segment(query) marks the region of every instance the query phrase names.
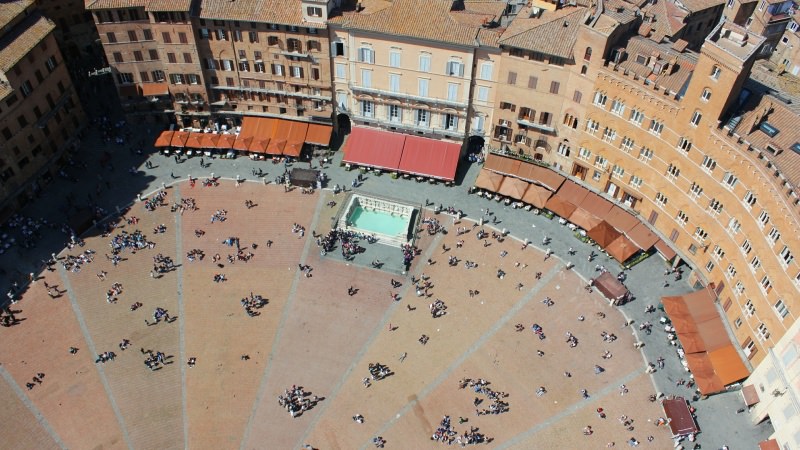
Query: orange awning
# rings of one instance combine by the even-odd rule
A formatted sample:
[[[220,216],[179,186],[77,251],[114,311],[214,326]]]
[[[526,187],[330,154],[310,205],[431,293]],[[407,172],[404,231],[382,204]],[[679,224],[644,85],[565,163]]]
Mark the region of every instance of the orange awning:
[[[173,135],[174,135],[174,131],[166,130],[168,131],[164,131],[159,135],[154,144],[155,147],[166,147],[170,146]]]
[[[496,154],[490,153],[484,163],[484,167],[504,175],[516,175],[522,162],[522,161],[512,158],[501,156]]]
[[[497,192],[501,185],[504,177],[502,175],[484,168],[479,172],[475,182],[475,187],[493,192]]]
[[[561,186],[557,192],[557,195],[576,206],[580,205],[589,193],[587,189],[570,180],[566,180]]]
[[[587,236],[593,240],[604,249],[609,246],[612,242],[622,235],[606,221],[601,221],[599,224],[587,231]]]
[[[619,262],[623,263],[629,259],[640,250],[639,248],[623,235],[621,235],[616,239],[607,247],[605,249],[609,254]]]
[[[626,236],[632,241],[641,249],[648,252],[659,239],[658,236],[651,232],[647,226],[641,222],[640,223],[627,232],[626,231]]]
[[[601,223],[603,220],[595,216],[586,210],[578,206],[574,211],[567,219],[570,222],[587,231],[592,229]]]
[[[212,133],[203,133],[200,138],[201,142],[203,148],[217,148],[218,141],[220,140],[220,135]]]
[[[639,220],[631,214],[618,206],[614,205],[605,218],[605,220],[620,232],[625,233],[631,230],[635,226],[639,224]]]
[[[545,205],[546,208],[551,211],[555,214],[563,218],[569,217],[578,208],[576,206],[564,198],[556,194],[548,199]]]
[[[301,153],[303,145],[305,141],[309,126],[309,124],[305,122],[299,122],[294,121],[290,122],[286,122],[286,126],[291,125],[288,133],[287,142],[285,148],[283,149],[284,155],[295,157],[299,157]]]
[[[198,149],[203,148],[202,141],[202,133],[190,133],[185,143],[185,147]]]
[[[527,181],[521,180],[517,178],[511,177],[505,177],[498,193],[505,196],[510,197],[517,200],[521,200],[524,196],[525,193],[528,188],[529,184]]]
[[[674,249],[672,249],[664,240],[660,239],[656,242],[655,247],[658,251],[667,261],[671,261],[677,254]]]
[[[167,83],[144,83],[139,86],[139,88],[142,96],[155,96],[168,95],[169,93],[168,87]]]
[[[712,365],[723,384],[727,385],[735,383],[748,377],[751,374],[744,364],[737,349],[730,343],[726,346],[708,353]]]
[[[531,183],[522,199],[522,201],[531,205],[537,208],[544,208],[548,200],[552,194],[549,190],[536,184]]]
[[[321,145],[326,147],[330,145],[331,136],[332,132],[332,127],[328,125],[316,124],[309,124],[307,134],[305,140],[307,143]]]
[[[278,125],[279,119],[263,118],[259,118],[255,123],[256,128],[254,131],[253,137],[250,143],[248,150],[252,152],[262,153],[266,153],[273,133],[274,127]]]
[[[234,150],[247,151],[249,150],[253,137],[245,137],[240,134],[236,139],[232,147]]]
[[[175,132],[171,140],[171,147],[184,147],[185,144],[190,134],[189,132],[179,131]]]
[[[582,202],[577,206],[604,221],[614,205],[610,202],[597,194],[589,192]]]
[[[780,446],[778,443],[776,439],[770,439],[760,442],[759,443],[759,450],[781,450]]]
[[[216,144],[217,148],[222,149],[232,149],[234,144],[237,137],[235,134],[220,134],[217,140]]]

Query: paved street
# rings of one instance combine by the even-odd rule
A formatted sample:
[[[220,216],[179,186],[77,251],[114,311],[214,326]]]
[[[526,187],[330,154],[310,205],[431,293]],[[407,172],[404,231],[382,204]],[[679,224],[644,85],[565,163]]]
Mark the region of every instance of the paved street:
[[[135,151],[137,140],[151,144],[159,129],[133,125],[133,145],[104,144],[97,130],[89,131],[67,174],[80,182],[59,178],[22,212],[26,217],[47,219],[33,248],[12,247],[0,257],[4,293],[13,281],[20,282],[19,325],[0,330],[0,374],[6,424],[17,423],[6,440],[17,448],[296,448],[305,442],[320,448],[367,448],[375,435],[386,437],[389,448],[430,448],[430,437],[444,414],[450,415],[458,432],[475,426],[492,439],[491,448],[597,448],[635,436],[645,447],[672,448],[668,431],[648,423],[664,413],[646,397],[655,392],[692,397],[693,391],[675,384],[688,376],[658,325],[650,336],[639,332],[638,323],[658,321],[659,313],[645,314],[646,305],[658,305],[660,297],[692,291],[683,281],[663,287],[665,262],[656,254],[628,271],[626,283],[637,299],[621,308],[611,308],[603,298],[582,289],[600,264],[617,274],[621,267],[603,254],[588,262],[589,248],[556,221],[466,194],[480,167],[463,163],[455,188],[367,175],[359,192],[455,207],[468,214],[462,225],[483,219],[511,236],[486,246],[471,233],[457,237],[449,215],[437,216],[450,233],[421,237],[421,251],[408,276],[368,267],[375,257],[397,268],[401,252],[375,243],[350,263],[331,255],[322,258],[311,234],[328,232],[333,211],[326,203],[342,198],[327,190],[310,195],[263,183],[282,173],[283,166],[242,158],[231,160],[193,158],[179,164],[146,146],[140,154]],[[770,434],[770,425],[751,426],[738,391],[696,401],[702,448],[752,449]],[[118,210],[141,219],[137,226],[120,221],[114,233],[140,229],[156,247],[126,254],[118,267],[106,259],[109,237],[90,230],[84,247],[64,250],[68,236],[59,230],[65,215],[90,202],[104,209],[116,223]],[[510,411],[497,415],[475,416],[474,393],[456,386],[462,377],[487,379],[492,389],[509,393]],[[295,420],[276,404],[276,396],[295,384],[324,399]],[[89,248],[96,258],[79,272],[39,272],[50,254],[75,255]],[[167,184],[167,204],[193,197],[200,211],[172,212],[167,205],[146,212],[136,195],[149,196]],[[254,254],[253,262],[213,265],[209,258],[233,252],[223,241],[234,235]],[[349,186],[356,173],[340,168],[341,150],[324,170],[332,185]],[[386,363],[395,374],[366,388],[361,383],[369,363]],[[150,277],[153,255],[171,255],[178,268],[156,280]],[[247,317],[239,301],[253,292],[270,300],[257,317]],[[153,373],[145,367],[139,348],[165,352],[169,363]],[[416,296],[409,277],[424,274],[432,279],[431,299]],[[178,320],[148,327],[155,306],[167,309]],[[189,187],[187,177],[204,178],[221,176],[220,187]],[[447,303],[447,315],[433,320],[427,306],[437,298]],[[115,281],[124,287],[117,304],[106,303],[105,293]],[[648,376],[643,369],[663,355],[666,368]],[[42,286],[46,281],[64,291],[60,299],[50,299]],[[96,354],[116,350],[117,360],[95,365]],[[28,391],[25,384],[39,371],[46,373],[44,382]],[[548,339],[539,341],[529,329],[534,322],[544,327]],[[226,222],[209,224],[210,215],[219,210],[228,210]],[[204,251],[206,260],[190,262],[185,254],[194,248]],[[634,431],[626,431],[616,419],[623,414],[634,420]],[[562,338],[568,330],[580,340],[577,348],[569,348]],[[607,344],[599,338],[602,331],[616,334],[619,340]],[[131,339],[133,347],[123,352],[116,347],[122,338]],[[297,270],[298,262],[314,267],[309,278]],[[295,222],[308,229],[303,238],[290,230]],[[113,154],[112,166],[99,164],[105,151]],[[543,238],[556,257],[544,260]],[[450,253],[463,261],[454,268],[446,263]],[[22,243],[19,228],[2,230]],[[26,276],[33,271],[41,277],[29,287]],[[212,276],[223,272],[229,281],[215,283]],[[165,224],[167,233],[152,234],[154,226]],[[350,419],[357,412],[367,419],[361,425]],[[597,407],[607,410],[608,419],[597,419]],[[262,181],[251,174],[258,168],[267,172]],[[462,267],[467,260],[479,262],[476,270]],[[540,303],[546,295],[556,302],[551,308]],[[596,363],[607,370],[599,376],[591,371]],[[404,286],[391,290],[390,279],[400,280]],[[425,346],[416,341],[423,333],[431,338]],[[145,305],[133,312],[128,306],[137,300]],[[546,396],[535,396],[538,386],[547,386]],[[240,188],[232,181],[238,175],[247,180]],[[623,397],[617,390],[622,383],[631,391]],[[580,432],[590,423],[594,431],[589,437]],[[581,400],[578,390],[587,389],[591,398]],[[185,365],[188,357],[197,357],[195,368]],[[346,295],[349,285],[359,288],[355,296]],[[96,275],[101,270],[110,274],[102,283]],[[401,301],[392,302],[389,292],[398,292]],[[601,359],[605,349],[614,353],[610,360]],[[646,344],[640,351],[632,347],[637,340]],[[467,295],[469,289],[481,291],[475,298]],[[244,208],[247,198],[258,206]],[[460,415],[469,422],[455,425]],[[496,270],[508,273],[500,281]]]

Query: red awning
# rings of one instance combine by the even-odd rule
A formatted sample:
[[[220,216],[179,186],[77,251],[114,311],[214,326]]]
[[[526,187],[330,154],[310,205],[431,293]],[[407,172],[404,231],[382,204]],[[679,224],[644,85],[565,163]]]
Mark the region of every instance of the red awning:
[[[344,151],[343,162],[389,170],[397,170],[399,166],[404,144],[407,137],[401,134],[360,127],[353,127],[350,135],[348,136]]]
[[[190,133],[185,143],[185,147],[198,149],[203,148],[202,141],[201,142],[202,133]]]
[[[167,130],[162,132],[156,140],[154,144],[155,147],[167,147],[171,145],[171,140],[175,132]]]
[[[220,135],[212,133],[203,133],[200,140],[203,148],[217,148],[218,141],[220,140]]]
[[[305,142],[307,133],[309,128],[309,124],[305,122],[286,122],[285,125],[291,124],[287,139],[287,143],[284,149],[284,155],[295,157],[299,157],[301,153],[304,142]]]
[[[190,132],[179,131],[175,132],[171,140],[171,146],[176,147],[183,147],[188,139]]]
[[[776,439],[771,439],[760,442],[759,443],[759,450],[781,450],[781,448]]]
[[[399,171],[408,173],[450,181],[454,180],[460,152],[461,146],[457,144],[414,136],[406,136],[405,141],[399,165]]]
[[[235,150],[245,151],[249,151],[250,146],[253,140],[253,136],[245,136],[241,133],[236,139],[232,147]]]
[[[156,96],[167,95],[169,94],[168,87],[167,83],[144,83],[139,86],[140,91],[143,96]]]
[[[220,134],[218,139],[216,143],[217,148],[222,149],[232,149],[234,144],[237,137],[235,134]]]
[[[305,141],[311,144],[315,144],[325,146],[329,146],[332,132],[332,127],[328,125],[314,124],[309,124],[308,130]]]

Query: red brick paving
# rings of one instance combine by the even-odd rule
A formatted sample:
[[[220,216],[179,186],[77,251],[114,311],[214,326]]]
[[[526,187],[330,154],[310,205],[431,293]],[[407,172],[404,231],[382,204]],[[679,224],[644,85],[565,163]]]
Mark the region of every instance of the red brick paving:
[[[0,421],[2,425],[2,444],[5,448],[30,449],[59,449],[60,447],[44,427],[37,421],[35,417],[7,383],[0,383]]]
[[[640,373],[644,365],[628,331],[620,329],[624,319],[595,294],[587,296],[578,277],[532,249],[520,250],[520,243],[511,239],[485,247],[472,235],[421,238],[420,245],[430,251],[416,261],[413,270],[430,275],[434,285],[431,299],[416,298],[406,279],[400,304],[389,301],[391,274],[320,258],[313,242],[306,262],[314,267],[313,278],[300,277],[291,296],[297,263],[306,241],[289,232],[294,221],[310,229],[318,195],[284,194],[280,187],[245,184],[238,188],[225,182],[219,188],[179,187],[183,197],[195,196],[201,211],[184,213],[181,250],[203,249],[207,260],[191,262],[176,253],[175,216],[165,207],[149,213],[137,204],[131,213],[143,219],[137,227],[158,244],[155,250],[140,251],[115,269],[105,260],[108,238],[88,238],[87,247],[98,251],[96,261],[69,279],[96,351],[115,350],[119,359],[101,366],[135,448],[291,448],[307,442],[321,448],[358,448],[380,432],[393,448],[431,448],[429,437],[444,413],[453,416],[457,430],[476,425],[499,445],[521,448],[573,448],[588,443],[597,448],[612,440],[623,446],[629,434],[615,420],[620,413],[636,419],[634,435],[646,446],[646,435],[655,434],[659,447],[666,447],[665,431],[646,423],[661,412],[645,398],[653,391],[648,377]],[[54,301],[33,289],[20,304],[28,321],[6,330],[0,345],[5,367],[21,386],[38,370],[48,373],[44,385],[26,393],[70,448],[111,448],[125,446],[121,431],[67,297]],[[509,392],[510,413],[475,418],[471,392],[457,390],[457,380],[464,377],[486,377],[495,389]],[[178,314],[178,272],[153,281],[149,276],[152,256],[160,252],[182,262],[183,315],[176,323],[145,327],[156,305]],[[293,420],[278,404],[275,397],[295,383],[325,398],[316,408]],[[254,261],[217,268],[209,261],[214,252],[226,256],[232,249],[220,243],[229,236],[239,236],[243,247],[257,241]],[[27,420],[5,439],[26,445],[32,432],[43,441],[30,447],[49,448],[53,440]],[[176,362],[154,373],[145,368],[138,347],[164,351]],[[369,362],[387,363],[396,374],[365,389],[361,384]],[[238,300],[252,292],[270,299],[260,317],[248,318]],[[15,417],[33,418],[5,384],[0,390]],[[447,302],[448,315],[431,319],[427,304],[437,297]],[[105,303],[105,291],[117,280],[125,287],[117,305]],[[187,355],[199,359],[196,368],[186,368],[180,357],[181,327]],[[462,261],[452,269],[440,248],[444,241]],[[629,376],[630,395],[618,396],[614,382]],[[215,209],[229,210],[227,222],[209,224]],[[528,328],[535,322],[543,326],[548,338],[540,342]],[[563,339],[568,329],[581,340],[577,349],[570,349]],[[598,336],[603,329],[618,335],[618,342],[604,344]],[[329,211],[324,207],[316,230],[327,231]],[[123,338],[131,339],[133,348],[121,353],[116,344]],[[230,281],[217,284],[210,280],[215,272],[224,272]],[[167,234],[154,236],[151,229],[162,222],[168,226]],[[610,418],[599,420],[593,409],[602,404]],[[594,396],[588,401],[580,400],[578,390],[585,387]],[[546,385],[548,394],[540,399],[533,394],[538,385]],[[367,418],[364,424],[354,424],[350,416],[359,412]],[[101,284],[94,274],[107,269],[110,278]],[[242,204],[248,197],[260,205],[249,211]],[[467,271],[463,260],[477,261],[481,267]],[[69,344],[82,348],[76,357],[66,353]],[[590,423],[596,432],[587,438],[580,431]],[[550,295],[557,304],[549,309],[540,301]],[[431,337],[426,347],[416,341],[423,332]],[[536,270],[552,278],[546,282],[534,280]],[[593,364],[605,366],[606,374],[594,375]],[[134,300],[145,304],[139,311],[128,311]],[[361,290],[355,297],[345,293],[351,284]],[[495,278],[498,267],[508,272],[504,281]],[[600,357],[606,347],[615,355],[610,361]],[[457,416],[470,417],[470,423],[457,426]],[[455,250],[455,240],[465,239],[466,248]],[[466,295],[469,288],[482,291],[475,299]],[[514,323],[524,323],[525,333],[514,332]],[[195,227],[207,231],[201,239],[193,235]],[[183,414],[182,389],[186,389],[187,409]],[[183,425],[188,426],[189,442],[183,442]],[[595,318],[595,311],[606,311],[606,320]],[[268,238],[276,242],[269,250],[264,244]],[[409,354],[402,364],[397,358],[405,351]],[[428,253],[437,264],[424,264]],[[390,333],[385,326],[389,322],[398,328]],[[562,371],[571,370],[573,378],[565,379]],[[539,290],[523,304],[531,289]],[[409,313],[403,303],[417,307]]]

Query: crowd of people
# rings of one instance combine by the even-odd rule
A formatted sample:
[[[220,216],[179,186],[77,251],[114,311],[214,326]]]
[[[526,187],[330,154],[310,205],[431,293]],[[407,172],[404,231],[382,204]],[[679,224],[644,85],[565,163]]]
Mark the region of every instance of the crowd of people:
[[[316,396],[306,391],[300,386],[293,385],[290,389],[285,389],[284,394],[278,396],[278,405],[286,409],[286,410],[292,418],[298,417],[308,410],[312,409],[318,403],[320,399]]]

